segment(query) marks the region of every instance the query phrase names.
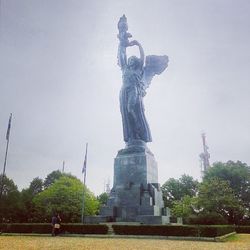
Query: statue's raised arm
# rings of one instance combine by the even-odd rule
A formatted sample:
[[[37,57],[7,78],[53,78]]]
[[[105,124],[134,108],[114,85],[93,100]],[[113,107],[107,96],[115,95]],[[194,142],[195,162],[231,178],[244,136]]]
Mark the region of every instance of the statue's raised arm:
[[[128,38],[132,37],[132,35],[126,31],[128,31],[128,28],[127,19],[125,15],[123,15],[120,19],[118,23],[118,27],[119,33],[117,36],[119,40],[118,53],[117,57],[118,59],[118,65],[123,69],[127,64],[127,60],[126,49],[129,45],[129,42]]]
[[[139,48],[140,55],[141,67],[143,67],[144,63],[144,52],[142,47],[140,43],[137,41],[136,40],[130,41],[129,40],[132,36],[131,34],[127,32],[128,30],[127,18],[124,14],[120,19],[118,23],[118,27],[119,33],[117,36],[119,40],[118,53],[117,57],[118,59],[118,65],[123,69],[127,66],[128,62],[127,61],[126,48],[130,46],[135,46],[136,44]]]

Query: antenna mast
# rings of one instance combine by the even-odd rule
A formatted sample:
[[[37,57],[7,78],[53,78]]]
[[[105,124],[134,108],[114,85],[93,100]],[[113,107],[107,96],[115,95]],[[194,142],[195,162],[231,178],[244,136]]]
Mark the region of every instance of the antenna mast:
[[[203,133],[201,134],[202,138],[203,148],[203,152],[198,156],[200,156],[201,166],[201,170],[202,178],[203,178],[205,173],[208,169],[210,166],[209,160],[210,156],[209,152],[208,151],[208,147],[206,143],[206,137],[205,133]]]

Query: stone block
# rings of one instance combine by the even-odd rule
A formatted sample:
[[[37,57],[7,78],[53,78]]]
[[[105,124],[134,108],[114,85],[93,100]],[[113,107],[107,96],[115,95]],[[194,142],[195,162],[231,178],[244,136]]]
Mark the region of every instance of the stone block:
[[[140,153],[135,153],[123,155],[119,155],[119,152],[115,159],[114,166],[114,188],[120,185],[124,187],[128,187],[133,184],[142,184],[145,189],[148,183],[156,183],[158,180],[158,175],[157,164],[154,159],[154,156],[150,154]]]
[[[84,223],[87,224],[96,224],[103,223],[107,222],[108,218],[107,216],[85,216],[84,219]]]
[[[136,221],[142,224],[169,224],[170,222],[169,217],[167,216],[161,216],[145,215],[138,215],[136,219]]]
[[[114,215],[114,207],[112,206],[102,206],[100,209],[100,214],[103,216],[105,216],[110,217],[108,216],[113,217]]]

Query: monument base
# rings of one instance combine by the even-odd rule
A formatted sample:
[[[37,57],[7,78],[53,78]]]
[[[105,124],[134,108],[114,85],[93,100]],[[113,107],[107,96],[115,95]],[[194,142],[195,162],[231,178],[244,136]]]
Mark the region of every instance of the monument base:
[[[107,216],[85,216],[84,219],[84,223],[87,224],[96,224],[110,222],[109,219],[112,219],[107,217]]]
[[[169,223],[169,216],[166,212],[163,201],[162,194],[158,180],[158,173],[157,164],[154,158],[154,156],[147,147],[145,143],[139,140],[137,140],[132,143],[128,144],[126,148],[119,151],[115,159],[114,166],[114,183],[106,206],[102,207],[100,212],[101,216],[106,216],[113,219],[114,221],[129,222],[138,222],[146,224],[164,224]]]
[[[143,215],[139,215],[141,216],[137,216],[137,220],[136,221],[141,223],[142,224],[170,224],[170,217],[168,216],[159,216]]]

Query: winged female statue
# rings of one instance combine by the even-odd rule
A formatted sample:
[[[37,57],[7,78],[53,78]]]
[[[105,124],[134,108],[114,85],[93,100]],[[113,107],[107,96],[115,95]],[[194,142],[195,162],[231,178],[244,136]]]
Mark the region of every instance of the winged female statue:
[[[146,56],[146,61],[145,58],[143,48],[139,42],[135,40],[129,41],[132,36],[128,31],[127,17],[123,14],[118,23],[118,28],[119,32],[118,37],[119,41],[118,54],[118,65],[121,66],[123,83],[120,93],[120,109],[122,117],[124,141],[128,144],[132,144],[136,140],[140,140],[146,142],[151,142],[152,140],[150,129],[146,119],[144,111],[143,98],[146,94],[146,90],[149,86],[153,77],[153,76],[161,74],[166,68],[168,64],[168,56],[160,56],[152,55]],[[132,56],[127,59],[126,48],[132,46],[138,46],[140,54],[140,58]]]

